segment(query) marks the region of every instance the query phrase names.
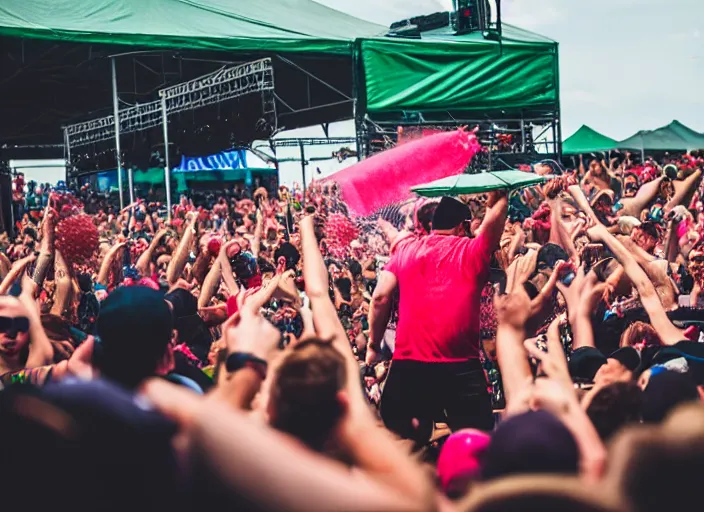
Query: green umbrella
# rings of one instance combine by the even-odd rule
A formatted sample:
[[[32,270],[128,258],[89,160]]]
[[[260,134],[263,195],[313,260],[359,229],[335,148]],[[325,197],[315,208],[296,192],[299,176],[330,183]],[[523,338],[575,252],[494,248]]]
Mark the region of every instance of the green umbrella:
[[[473,174],[462,174],[448,177],[426,184],[413,187],[412,191],[422,196],[429,197],[452,196],[484,193],[495,190],[505,190],[509,191],[546,182],[550,178],[546,176],[541,176],[533,173],[515,170],[496,171]]]

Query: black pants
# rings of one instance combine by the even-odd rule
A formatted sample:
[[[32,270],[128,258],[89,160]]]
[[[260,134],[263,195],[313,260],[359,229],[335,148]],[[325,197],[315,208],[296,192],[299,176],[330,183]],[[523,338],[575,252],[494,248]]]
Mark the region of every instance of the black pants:
[[[431,436],[434,422],[446,422],[453,431],[464,428],[474,428],[486,431],[492,430],[494,423],[491,401],[484,372],[478,359],[473,359],[465,362],[453,363],[430,363],[402,360],[393,362],[383,392],[380,411],[385,426],[403,438],[414,440],[419,446],[427,443]]]

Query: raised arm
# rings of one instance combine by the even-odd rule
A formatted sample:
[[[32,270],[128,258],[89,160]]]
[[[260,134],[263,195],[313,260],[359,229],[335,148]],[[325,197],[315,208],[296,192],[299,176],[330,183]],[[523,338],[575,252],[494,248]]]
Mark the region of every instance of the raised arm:
[[[256,223],[253,240],[251,245],[252,249],[252,253],[255,258],[257,258],[259,254],[261,246],[261,240],[263,233],[264,221],[264,217],[261,210],[257,208],[256,219]]]
[[[658,193],[663,177],[658,177],[658,178],[642,185],[639,189],[635,197],[631,198],[622,198],[620,201],[624,207],[619,213],[622,216],[637,216],[648,204],[654,200]]]
[[[335,308],[329,296],[329,281],[328,272],[318,245],[314,230],[314,219],[312,215],[308,215],[300,221],[301,240],[303,264],[303,276],[305,283],[305,291],[310,300],[316,331],[320,339],[331,339],[334,345],[346,359],[350,375],[358,374],[359,368],[350,347],[345,330],[340,322]],[[355,385],[350,390],[361,399],[362,395],[361,386]]]
[[[234,503],[243,498],[254,504],[254,509],[289,511],[355,510],[398,511],[434,510],[433,500],[418,499],[418,489],[407,492],[405,488],[395,488],[387,481],[364,469],[355,471],[329,458],[311,451],[282,434],[251,420],[241,413],[216,402],[203,399],[162,381],[151,381],[146,388],[147,395],[161,411],[175,419],[190,433],[192,450],[213,473],[214,477],[231,489]],[[408,476],[410,485],[419,485],[412,471]],[[425,481],[420,481],[421,490],[426,488]]]
[[[0,279],[4,279],[5,277],[10,271],[12,267],[12,263],[5,253],[0,252]]]
[[[381,271],[378,282],[373,294],[368,316],[369,330],[369,336],[365,361],[367,365],[371,365],[377,357],[391,315],[392,301],[394,293],[398,285],[397,277],[389,271]]]
[[[42,225],[42,236],[40,248],[40,252],[33,276],[33,280],[36,285],[36,289],[40,289],[42,286],[54,257],[54,242],[55,238],[54,225],[54,213],[47,210]]]
[[[694,193],[696,187],[702,176],[702,171],[698,169],[683,181],[676,181],[673,183],[675,190],[675,192],[671,200],[665,205],[664,210],[666,214],[668,212],[676,206],[686,203],[687,197]]]
[[[167,280],[170,286],[173,286],[178,280],[184,270],[195,235],[195,224],[197,221],[197,214],[193,212],[189,212],[187,222],[184,228],[183,235],[175,252],[167,268]]]
[[[625,274],[631,281],[638,292],[643,306],[650,318],[652,324],[665,344],[672,345],[684,339],[683,331],[674,326],[668,317],[652,282],[631,253],[598,220],[589,231],[589,236],[593,241],[605,243],[625,270]],[[595,215],[588,203],[581,190],[570,186],[569,190],[578,204],[590,217]]]
[[[36,260],[36,256],[32,254],[15,262],[8,273],[0,284],[0,295],[4,295],[8,293],[13,284],[21,277],[28,264]]]
[[[152,240],[149,246],[140,256],[137,261],[136,266],[137,269],[142,276],[146,276],[149,272],[149,265],[152,259],[154,252],[159,245],[161,241],[168,232],[164,229],[158,231]]]
[[[56,254],[54,267],[56,287],[54,295],[54,303],[51,310],[51,314],[58,316],[63,316],[70,303],[72,287],[72,281],[70,269],[68,265],[60,252],[56,250]]]
[[[125,243],[118,243],[113,246],[105,255],[102,261],[97,280],[97,283],[107,287],[109,283],[110,271],[115,260],[118,256],[120,252],[126,245]]]
[[[528,398],[523,391],[529,386],[532,376],[526,352],[523,344],[526,337],[526,327],[530,306],[530,300],[522,285],[516,287],[513,292],[505,295],[496,294],[494,303],[498,322],[496,337],[496,348],[498,364],[501,372],[503,385],[506,396],[508,414],[517,414],[525,411],[528,406]]]
[[[559,197],[556,199],[549,201],[551,209],[551,240],[556,240],[558,244],[567,252],[571,261],[576,262],[580,260],[572,238],[571,233],[568,233],[562,221],[563,205]]]
[[[598,225],[590,229],[589,235],[592,240],[601,242],[607,245],[616,258],[623,267],[626,274],[638,291],[642,305],[648,314],[652,324],[665,345],[673,345],[684,339],[683,331],[678,328],[670,321],[653,284],[631,253],[602,225]]]
[[[25,307],[30,321],[29,337],[30,341],[29,348],[29,352],[26,364],[26,368],[34,368],[47,365],[53,362],[54,350],[41,324],[39,309],[37,303],[34,298],[34,283],[28,276],[24,276],[22,283],[22,292],[19,299]]]
[[[508,200],[507,196],[504,192],[494,191],[489,194],[486,213],[482,223],[477,233],[477,237],[485,234],[488,238],[488,246],[494,248],[498,246],[502,235],[508,212]]]

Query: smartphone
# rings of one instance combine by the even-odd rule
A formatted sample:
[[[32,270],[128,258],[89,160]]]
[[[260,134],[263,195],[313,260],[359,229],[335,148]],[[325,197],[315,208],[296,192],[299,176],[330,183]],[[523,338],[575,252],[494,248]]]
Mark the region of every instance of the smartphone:
[[[604,258],[605,254],[604,255],[605,250],[603,244],[589,244],[584,247],[582,254],[582,260],[585,266],[585,272],[588,273],[594,266],[598,262]]]
[[[561,283],[566,286],[570,286],[576,276],[575,268],[571,265],[561,267],[559,273],[558,278]]]
[[[573,271],[569,271],[569,272],[559,277],[560,282],[566,286],[570,286],[577,274]]]

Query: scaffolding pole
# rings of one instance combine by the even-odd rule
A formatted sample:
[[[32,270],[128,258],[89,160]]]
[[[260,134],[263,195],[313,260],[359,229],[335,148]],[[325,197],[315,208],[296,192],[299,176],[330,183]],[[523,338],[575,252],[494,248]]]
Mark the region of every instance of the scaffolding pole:
[[[169,155],[168,121],[168,116],[166,102],[166,96],[162,95],[161,99],[162,121],[164,141],[164,153],[165,165],[164,169],[165,177],[166,202],[167,206],[167,217],[169,222],[171,222],[172,211],[171,200],[171,185],[170,178]]]
[[[299,146],[302,172],[303,188],[304,196],[307,188],[306,181],[306,168],[305,149],[304,145],[303,140],[298,140]]]
[[[112,74],[113,111],[114,113],[114,129],[116,153],[117,172],[119,193],[120,209],[124,209],[124,204],[122,170],[120,139],[119,105],[118,98],[117,85],[116,62],[114,56],[111,60]],[[131,172],[129,178],[130,192],[130,204],[134,202],[132,198],[132,179]]]
[[[63,128],[64,133],[65,155],[66,163],[65,167],[66,171],[66,182],[68,183],[70,178],[72,180],[72,175],[71,171],[72,167],[71,160],[71,149],[68,132],[68,128]]]

